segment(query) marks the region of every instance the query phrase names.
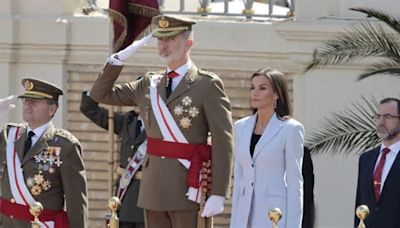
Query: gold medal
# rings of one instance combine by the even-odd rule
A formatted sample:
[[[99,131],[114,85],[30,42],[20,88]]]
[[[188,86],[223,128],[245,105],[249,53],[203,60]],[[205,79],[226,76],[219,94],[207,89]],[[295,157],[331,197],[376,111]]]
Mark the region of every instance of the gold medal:
[[[186,129],[190,127],[191,125],[191,120],[189,118],[185,117],[184,117],[180,119],[180,125],[184,128]]]
[[[39,185],[34,185],[30,190],[32,194],[32,195],[37,196],[41,194],[42,190],[41,186]]]

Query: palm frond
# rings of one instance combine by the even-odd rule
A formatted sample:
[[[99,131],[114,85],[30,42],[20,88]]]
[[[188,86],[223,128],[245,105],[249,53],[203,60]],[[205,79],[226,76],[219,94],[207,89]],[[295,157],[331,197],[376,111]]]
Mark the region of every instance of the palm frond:
[[[324,46],[317,48],[314,52],[313,60],[306,68],[306,72],[319,66],[330,65],[334,65],[342,63],[350,63],[364,58],[373,56],[387,58],[397,62],[400,66],[400,45],[399,43],[392,34],[388,34],[380,25],[374,25],[367,21],[351,27],[344,32],[339,33],[336,38],[325,42]]]
[[[393,29],[398,33],[400,33],[400,18],[396,17],[382,11],[373,9],[371,8],[356,7],[354,8],[350,8],[350,10],[361,12],[368,15],[369,16],[377,19],[381,21],[386,23],[387,25]]]
[[[374,97],[369,99],[362,97],[363,102],[352,103],[350,107],[344,109],[344,111],[333,113],[328,117],[325,117],[319,124],[318,128],[307,137],[306,144],[310,149],[313,154],[326,153],[342,155],[357,154],[363,151],[377,146],[381,141],[377,135],[375,123],[372,118],[378,106],[378,103]]]
[[[359,76],[358,80],[361,80],[374,75],[378,74],[394,76],[400,76],[400,64],[394,61],[383,61],[383,62],[375,64],[374,64],[370,67],[363,73]]]

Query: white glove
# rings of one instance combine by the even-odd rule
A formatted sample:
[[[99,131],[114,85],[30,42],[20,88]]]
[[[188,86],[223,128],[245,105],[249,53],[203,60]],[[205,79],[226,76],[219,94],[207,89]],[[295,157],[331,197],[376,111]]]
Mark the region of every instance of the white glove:
[[[224,208],[224,197],[215,195],[211,195],[207,200],[204,207],[201,217],[210,217],[214,216],[223,212]]]
[[[3,112],[4,112],[8,109],[12,109],[15,108],[15,104],[17,99],[17,97],[16,95],[12,95],[5,98],[1,99],[0,100],[0,113]]]
[[[152,37],[153,33],[151,33],[145,37],[142,38],[142,39],[134,41],[134,42],[124,49],[118,52],[111,55],[109,62],[114,65],[121,65],[128,60],[130,56],[137,52],[140,48],[146,45]]]

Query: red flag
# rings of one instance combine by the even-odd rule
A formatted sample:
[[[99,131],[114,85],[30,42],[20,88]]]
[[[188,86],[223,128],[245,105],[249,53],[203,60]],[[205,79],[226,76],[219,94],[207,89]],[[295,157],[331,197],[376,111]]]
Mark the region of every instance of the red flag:
[[[110,0],[109,5],[109,15],[113,24],[113,52],[116,52],[126,47],[130,44],[142,34],[151,23],[151,18],[159,14],[159,7],[158,0]]]

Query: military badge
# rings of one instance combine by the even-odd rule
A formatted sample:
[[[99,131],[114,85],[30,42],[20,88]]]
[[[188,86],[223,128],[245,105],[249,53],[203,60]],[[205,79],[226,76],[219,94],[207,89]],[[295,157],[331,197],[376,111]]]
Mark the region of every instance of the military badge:
[[[186,96],[182,98],[181,103],[180,105],[175,106],[173,111],[175,115],[180,117],[179,121],[179,125],[184,129],[188,129],[192,126],[192,122],[193,118],[197,117],[200,112],[198,107],[192,106],[193,102],[192,98],[190,96]]]
[[[52,185],[50,181],[45,179],[44,173],[54,174],[56,171],[56,167],[61,167],[62,163],[60,155],[61,155],[61,147],[55,147],[49,146],[38,154],[34,156],[35,161],[37,164],[37,174],[27,179],[26,182],[27,185],[33,195],[36,196],[40,195],[42,192],[50,189]]]
[[[32,195],[37,196],[41,194],[42,193],[42,189],[41,186],[37,185],[34,185],[30,190],[32,194]]]
[[[198,108],[196,107],[190,107],[188,112],[190,117],[194,118],[194,117],[198,116],[199,112]]]
[[[184,128],[186,129],[190,127],[191,125],[191,119],[187,118],[188,117],[184,117],[180,119],[180,125]]]
[[[35,183],[34,178],[30,177],[26,180],[26,183],[29,188],[33,187]]]
[[[45,191],[51,188],[51,182],[47,180],[45,181],[43,181],[42,185],[42,189]]]
[[[33,81],[32,83],[30,80],[26,80],[24,84],[24,86],[25,90],[29,91],[33,89],[34,87]]]
[[[34,177],[34,182],[38,185],[42,184],[42,183],[44,180],[44,176],[41,174],[36,174]]]
[[[185,106],[190,106],[192,102],[192,98],[188,96],[185,96],[182,100],[182,104]]]
[[[160,28],[165,28],[169,27],[169,21],[163,17],[163,18],[160,19],[158,24]]]
[[[183,114],[184,110],[182,106],[180,105],[176,106],[175,105],[174,111],[175,115],[179,116]]]

